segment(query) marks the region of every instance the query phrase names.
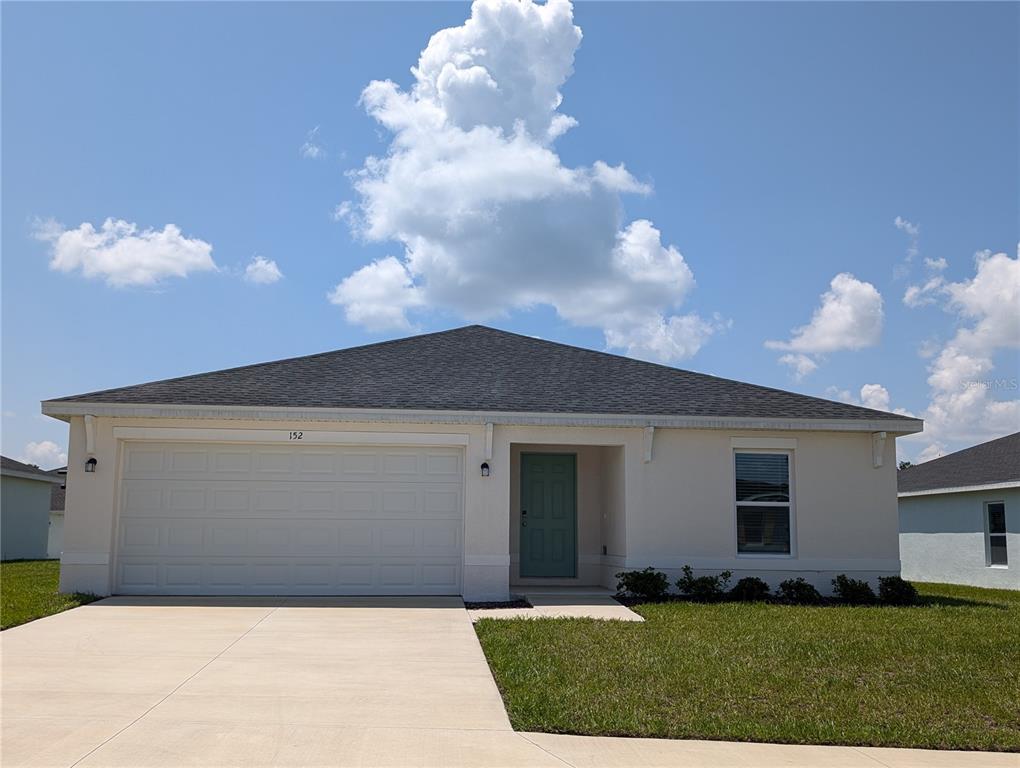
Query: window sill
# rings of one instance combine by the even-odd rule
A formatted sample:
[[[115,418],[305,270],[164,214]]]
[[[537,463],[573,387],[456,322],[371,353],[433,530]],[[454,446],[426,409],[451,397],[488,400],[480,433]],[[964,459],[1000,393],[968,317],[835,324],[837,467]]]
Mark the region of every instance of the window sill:
[[[767,559],[771,560],[780,559],[795,559],[795,555],[791,553],[738,553],[735,555],[739,559]]]

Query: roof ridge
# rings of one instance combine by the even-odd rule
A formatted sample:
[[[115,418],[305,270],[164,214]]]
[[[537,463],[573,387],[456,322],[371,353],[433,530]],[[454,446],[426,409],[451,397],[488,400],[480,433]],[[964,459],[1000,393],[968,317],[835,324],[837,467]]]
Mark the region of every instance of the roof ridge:
[[[75,395],[49,399],[45,402],[55,402],[95,395],[101,395],[138,386],[173,383],[184,381],[214,374],[230,373],[258,368],[264,366],[281,364],[324,357],[334,354],[390,345],[429,337],[438,336],[481,326],[471,325],[368,343],[350,347],[345,347],[309,354],[247,364],[225,368],[205,371],[173,377],[102,389]]]

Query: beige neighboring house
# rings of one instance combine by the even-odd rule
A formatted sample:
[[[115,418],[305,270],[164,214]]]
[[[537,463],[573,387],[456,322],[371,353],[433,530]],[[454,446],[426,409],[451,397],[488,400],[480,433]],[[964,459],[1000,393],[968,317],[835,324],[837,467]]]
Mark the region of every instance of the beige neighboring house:
[[[920,420],[475,326],[377,344],[45,401],[42,412],[71,424],[61,589],[106,594],[389,595],[450,594],[473,600],[501,600],[530,585],[615,586],[617,571],[655,566],[675,576],[686,563],[701,571],[761,576],[773,584],[800,575],[827,592],[836,573],[871,579],[899,572],[895,437],[921,431]]]
[[[65,510],[66,485],[65,480],[67,472],[67,466],[50,471],[60,477],[61,481],[59,485],[54,485],[51,490],[47,552],[50,559],[59,559],[63,548],[63,529]]]
[[[60,477],[50,471],[6,457],[0,457],[0,560],[29,559],[46,559],[51,489],[61,483]]]

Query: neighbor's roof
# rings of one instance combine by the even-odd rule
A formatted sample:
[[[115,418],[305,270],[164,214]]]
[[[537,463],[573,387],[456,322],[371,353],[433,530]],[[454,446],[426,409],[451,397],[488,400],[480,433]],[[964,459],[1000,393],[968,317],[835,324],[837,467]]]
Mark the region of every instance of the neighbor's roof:
[[[43,470],[34,465],[26,464],[4,456],[0,456],[0,471],[3,475],[43,481],[60,484],[63,480],[49,471]]]
[[[1020,432],[1019,432],[898,471],[898,490],[900,495],[957,490],[968,490],[975,486],[999,486],[1010,483],[1020,483]]]
[[[47,412],[56,413],[64,403],[131,404],[426,410],[488,412],[732,417],[910,422],[916,431],[922,422],[894,414],[730,380],[474,325],[457,329],[307,356],[78,395],[47,402]]]

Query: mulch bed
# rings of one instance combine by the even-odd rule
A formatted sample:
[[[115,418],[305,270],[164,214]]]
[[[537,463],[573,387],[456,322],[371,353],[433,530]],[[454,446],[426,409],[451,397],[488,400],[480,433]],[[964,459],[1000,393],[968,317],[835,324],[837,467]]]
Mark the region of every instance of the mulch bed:
[[[465,608],[471,610],[509,609],[520,608],[530,608],[533,606],[525,599],[515,599],[517,600],[505,601],[483,602],[469,602],[465,601]]]

